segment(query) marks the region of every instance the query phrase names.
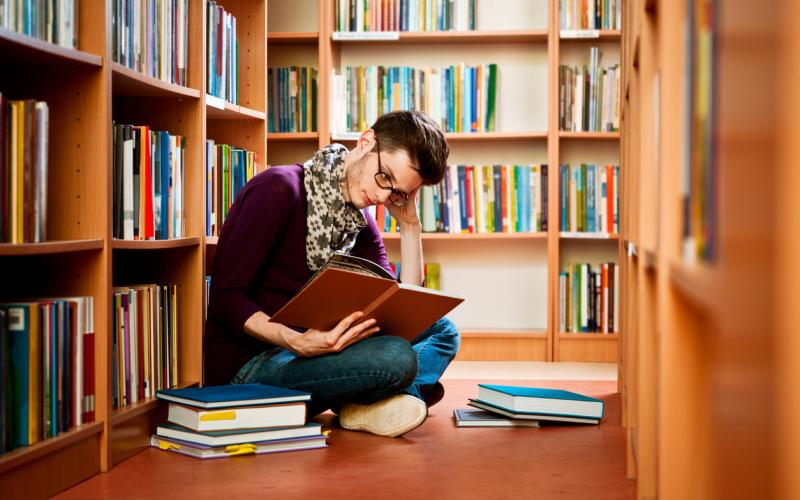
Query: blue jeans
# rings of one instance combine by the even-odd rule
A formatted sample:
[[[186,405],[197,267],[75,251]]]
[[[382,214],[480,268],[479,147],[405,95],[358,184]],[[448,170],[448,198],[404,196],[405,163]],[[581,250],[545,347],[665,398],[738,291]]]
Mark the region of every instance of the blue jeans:
[[[312,357],[300,357],[285,349],[273,346],[251,359],[239,371],[231,383],[259,383],[309,392],[313,396],[307,410],[310,417],[331,408],[338,409],[342,404],[350,402],[368,404],[398,393],[406,393],[422,399],[441,376],[458,351],[460,336],[454,324],[448,318],[442,318],[410,342],[395,336],[381,336],[371,337],[351,345],[341,352]]]

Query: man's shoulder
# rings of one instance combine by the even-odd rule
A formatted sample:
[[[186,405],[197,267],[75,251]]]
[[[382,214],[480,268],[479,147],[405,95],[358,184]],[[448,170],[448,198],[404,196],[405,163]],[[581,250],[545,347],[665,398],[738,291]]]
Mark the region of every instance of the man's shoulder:
[[[249,184],[251,189],[272,191],[298,195],[302,194],[303,186],[303,166],[298,164],[288,165],[272,166],[263,172],[254,177]]]

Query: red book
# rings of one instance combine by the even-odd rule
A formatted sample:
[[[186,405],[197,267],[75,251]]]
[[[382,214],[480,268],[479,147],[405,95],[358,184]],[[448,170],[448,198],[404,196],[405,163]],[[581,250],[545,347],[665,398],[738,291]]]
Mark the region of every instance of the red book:
[[[142,129],[143,155],[142,153],[143,163],[141,170],[144,180],[144,219],[145,225],[143,233],[144,239],[155,239],[154,229],[153,186],[153,176],[151,154],[151,134],[148,126],[143,126]]]

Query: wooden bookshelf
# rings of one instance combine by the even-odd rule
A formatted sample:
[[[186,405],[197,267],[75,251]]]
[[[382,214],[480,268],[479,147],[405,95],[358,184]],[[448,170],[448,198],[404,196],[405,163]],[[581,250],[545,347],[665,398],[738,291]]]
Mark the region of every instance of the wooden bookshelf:
[[[547,240],[547,233],[539,232],[533,232],[531,233],[461,233],[457,234],[449,233],[422,233],[422,240],[428,240],[466,241],[508,240]],[[400,240],[400,233],[382,233],[383,240]]]
[[[64,47],[44,41],[0,27],[0,50],[6,52],[9,61],[51,65],[83,67],[88,66],[101,67],[103,63],[103,57],[97,54]]]
[[[89,239],[85,240],[75,240],[49,241],[38,243],[10,244],[4,243],[0,244],[0,256],[23,255],[40,255],[87,251],[90,250],[98,250],[103,248],[104,240],[100,239]]]
[[[446,43],[471,43],[475,44],[500,43],[547,43],[548,37],[548,30],[493,30],[491,31],[460,31],[418,32],[372,32],[368,34],[369,38],[364,37],[364,33],[341,33],[332,32],[331,37],[335,42],[349,44],[423,44]],[[352,38],[337,38],[342,37],[352,36]]]
[[[714,190],[716,254],[710,261],[684,255],[684,172],[692,145],[688,143],[692,76],[688,72],[688,4],[654,0],[639,0],[625,3],[622,59],[624,79],[623,126],[622,238],[631,249],[622,260],[623,283],[620,386],[623,399],[623,419],[628,435],[628,475],[637,480],[638,498],[794,498],[800,496],[800,482],[796,473],[800,447],[797,363],[800,355],[795,318],[798,304],[798,241],[796,228],[798,171],[792,164],[798,152],[797,120],[800,104],[795,86],[784,77],[799,68],[800,38],[796,28],[800,7],[790,0],[772,3],[768,11],[729,1],[716,1],[715,32],[716,58],[713,107],[716,172]]]
[[[401,33],[394,43],[333,41],[331,1],[220,0],[220,4],[237,18],[240,50],[239,103],[223,102],[207,94],[204,9],[189,8],[187,85],[174,85],[127,68],[111,60],[111,4],[80,5],[80,50],[64,49],[0,29],[0,66],[0,92],[12,98],[36,98],[49,102],[51,124],[50,151],[50,184],[48,230],[49,243],[0,246],[0,265],[9,270],[0,284],[0,297],[75,295],[91,295],[95,298],[96,422],[0,457],[0,490],[14,495],[50,496],[143,450],[156,424],[164,419],[164,406],[152,399],[112,411],[111,390],[112,288],[137,282],[177,283],[179,292],[179,382],[202,383],[203,278],[210,270],[218,238],[206,235],[205,207],[206,139],[256,152],[260,166],[305,161],[318,147],[330,144],[330,73],[353,57],[382,55],[408,57],[434,57],[431,62],[453,64],[474,56],[491,63],[495,57],[508,67],[528,66],[522,77],[540,82],[535,92],[515,101],[511,86],[497,132],[477,134],[448,134],[454,163],[471,163],[475,155],[487,153],[487,164],[504,157],[504,163],[559,164],[561,140],[579,145],[616,142],[620,134],[568,134],[557,131],[559,43],[557,0],[546,0],[547,12],[518,30],[513,10],[485,7],[486,26],[473,33]],[[423,236],[432,253],[470,264],[464,268],[486,273],[485,255],[498,255],[508,278],[500,289],[517,298],[515,325],[465,325],[460,359],[557,360],[579,352],[587,360],[606,360],[624,335],[574,337],[557,333],[557,276],[563,239],[557,230],[557,175],[549,176],[550,228],[546,233],[454,235],[427,234]],[[185,204],[186,226],[184,238],[161,241],[120,241],[112,236],[112,123],[148,124],[154,130],[167,130],[186,138]],[[318,67],[318,131],[300,134],[267,134],[267,67],[293,65]],[[523,294],[515,292],[520,278],[539,280]],[[397,246],[397,236],[387,235],[388,247]],[[615,43],[614,34],[600,36],[604,43]],[[474,274],[472,283],[484,284],[482,274]],[[41,482],[55,470],[60,471],[56,479]],[[505,82],[520,82],[511,71]],[[17,71],[33,63],[37,71]],[[511,0],[520,7],[528,0]],[[602,245],[619,245],[618,239]]]
[[[307,132],[287,133],[269,132],[267,135],[267,141],[278,142],[303,141],[313,141],[315,142],[319,140],[319,132]]]
[[[199,245],[200,241],[200,237],[192,236],[194,237],[186,237],[163,240],[112,240],[111,245],[112,249],[127,250],[154,250],[174,248],[191,247]]]
[[[305,44],[316,45],[319,41],[319,32],[313,31],[315,32],[269,32],[267,36],[267,41],[268,45],[279,44],[287,44],[292,45]]]

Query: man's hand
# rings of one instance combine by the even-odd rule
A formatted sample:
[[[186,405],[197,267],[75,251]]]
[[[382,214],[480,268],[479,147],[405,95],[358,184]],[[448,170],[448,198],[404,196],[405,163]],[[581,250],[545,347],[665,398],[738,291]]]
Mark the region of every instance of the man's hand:
[[[398,207],[387,200],[385,207],[396,220],[402,231],[403,226],[410,225],[419,225],[420,223],[417,211],[417,195],[418,197],[419,187],[408,194],[408,201],[406,205],[402,207]]]
[[[338,352],[355,343],[372,335],[380,330],[375,319],[370,319],[353,326],[364,314],[361,312],[356,312],[346,317],[339,322],[335,328],[329,331],[310,329],[303,333],[299,333],[287,328],[284,337],[286,341],[287,348],[299,356],[309,357]]]

